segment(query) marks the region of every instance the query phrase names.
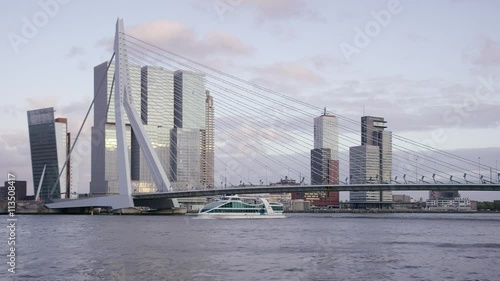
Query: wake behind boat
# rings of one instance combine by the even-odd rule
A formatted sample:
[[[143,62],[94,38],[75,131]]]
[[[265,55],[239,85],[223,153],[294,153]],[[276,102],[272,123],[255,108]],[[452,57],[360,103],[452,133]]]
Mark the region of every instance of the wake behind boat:
[[[237,194],[232,196],[224,196],[217,200],[206,205],[199,211],[198,215],[200,218],[219,219],[243,219],[286,218],[283,214],[283,205],[279,203],[271,202],[264,198],[239,197]]]

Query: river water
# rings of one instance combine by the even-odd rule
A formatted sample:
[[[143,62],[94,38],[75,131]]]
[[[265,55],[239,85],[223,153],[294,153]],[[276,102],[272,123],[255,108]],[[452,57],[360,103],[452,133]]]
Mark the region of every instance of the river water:
[[[195,280],[488,280],[495,281],[500,280],[500,215],[492,214],[289,214],[286,219],[257,220],[204,220],[189,216],[87,216],[55,215],[19,216],[17,224],[16,274],[8,273],[5,254],[0,271],[0,280]],[[0,236],[5,238],[3,253],[7,253],[7,227],[1,227]],[[7,226],[7,216],[0,216]]]

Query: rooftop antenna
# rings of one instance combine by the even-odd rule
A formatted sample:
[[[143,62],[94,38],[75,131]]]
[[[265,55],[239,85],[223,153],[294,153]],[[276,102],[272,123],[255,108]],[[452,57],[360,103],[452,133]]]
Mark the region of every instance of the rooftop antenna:
[[[327,113],[326,107],[324,107],[324,115],[328,114]]]
[[[363,116],[367,116],[365,114],[365,105],[363,103]]]

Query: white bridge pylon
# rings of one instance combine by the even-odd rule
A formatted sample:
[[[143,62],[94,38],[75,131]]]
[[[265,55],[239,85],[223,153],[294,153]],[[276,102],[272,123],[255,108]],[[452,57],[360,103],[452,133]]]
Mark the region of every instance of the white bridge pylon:
[[[115,58],[115,98],[114,96],[116,125],[118,173],[118,180],[120,196],[127,197],[131,207],[134,206],[131,194],[131,189],[130,162],[126,140],[125,117],[126,113],[132,129],[140,147],[141,152],[144,156],[157,189],[162,190],[172,191],[170,183],[163,167],[159,159],[150,142],[140,117],[131,104],[131,89],[128,69],[128,61],[127,46],[125,38],[123,19],[118,18],[116,25],[116,30],[114,46]],[[179,207],[177,200],[173,199],[173,207]]]

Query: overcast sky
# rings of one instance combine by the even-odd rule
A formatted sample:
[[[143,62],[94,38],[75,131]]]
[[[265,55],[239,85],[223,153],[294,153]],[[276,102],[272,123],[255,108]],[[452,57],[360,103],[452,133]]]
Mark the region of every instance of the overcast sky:
[[[471,159],[482,158],[482,163],[494,167],[500,155],[500,32],[499,1],[438,0],[418,1],[340,1],[262,0],[146,1],[113,1],[42,0],[38,1],[3,1],[0,22],[0,52],[2,56],[0,83],[2,97],[0,131],[0,178],[5,178],[8,170],[32,184],[26,113],[30,109],[55,106],[57,116],[68,117],[72,134],[76,132],[93,96],[93,67],[110,58],[116,18],[123,16],[127,32],[178,53],[216,67],[318,106],[326,106],[334,112],[357,119],[362,115],[364,109],[367,115],[384,116],[393,132],[420,141],[431,139],[436,130],[442,130],[447,137],[434,145],[445,150],[462,152]],[[79,181],[83,191],[87,189],[90,171],[90,155],[79,164]],[[464,193],[472,198],[483,200],[500,199],[500,193]]]

